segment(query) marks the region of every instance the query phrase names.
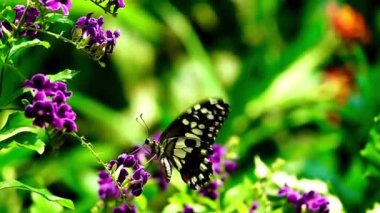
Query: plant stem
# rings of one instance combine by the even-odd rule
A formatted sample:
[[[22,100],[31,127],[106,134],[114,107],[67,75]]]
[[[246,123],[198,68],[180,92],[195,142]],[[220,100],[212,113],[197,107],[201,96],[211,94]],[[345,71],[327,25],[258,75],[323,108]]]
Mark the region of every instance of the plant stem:
[[[6,67],[9,57],[9,55],[7,54],[2,65],[0,72],[0,98],[3,90],[3,80],[6,69]]]
[[[127,198],[126,197],[121,186],[118,183],[116,179],[114,179],[110,170],[108,167],[100,157],[98,153],[96,153],[91,143],[86,141],[87,140],[83,137],[80,137],[76,134],[74,133],[73,135],[77,138],[79,138],[81,142],[81,145],[87,148],[90,152],[96,159],[98,163],[102,165],[112,179],[115,186],[117,186],[120,192],[121,197],[123,200]]]
[[[24,109],[15,107],[11,107],[1,108],[0,106],[0,111],[6,111],[4,110],[13,111],[24,111],[22,110]]]
[[[89,0],[97,6],[104,10],[105,13],[108,13],[115,17],[117,16],[117,13],[113,12],[115,13],[112,13],[105,7],[100,4],[96,1],[94,0]]]
[[[57,39],[60,39],[75,46],[76,48],[77,46],[76,42],[72,41],[72,40],[67,38],[62,35],[62,33],[60,34],[58,34],[51,32],[40,29],[33,28],[29,27],[24,28],[27,30],[31,30],[43,33],[53,37]]]

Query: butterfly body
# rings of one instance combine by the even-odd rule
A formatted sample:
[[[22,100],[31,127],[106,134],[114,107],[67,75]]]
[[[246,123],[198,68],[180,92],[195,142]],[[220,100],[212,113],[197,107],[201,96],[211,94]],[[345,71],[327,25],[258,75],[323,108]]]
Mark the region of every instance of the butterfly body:
[[[212,165],[208,157],[213,153],[212,146],[220,128],[228,114],[229,110],[229,105],[220,99],[209,99],[194,106],[179,116],[169,126],[161,135],[157,142],[148,138],[145,143],[151,147],[153,152],[157,157],[165,169],[166,181],[170,181],[173,166],[179,171],[184,182],[188,183],[192,189],[198,189],[210,181],[210,177],[212,173]]]

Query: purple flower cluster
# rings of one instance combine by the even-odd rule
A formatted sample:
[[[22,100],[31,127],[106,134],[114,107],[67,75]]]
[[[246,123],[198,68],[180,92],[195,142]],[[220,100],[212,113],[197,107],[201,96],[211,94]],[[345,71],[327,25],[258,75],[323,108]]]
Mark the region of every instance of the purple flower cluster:
[[[227,151],[224,147],[220,145],[215,144],[212,146],[213,152],[213,153],[210,157],[210,161],[212,164],[212,166],[214,173],[219,175],[220,179],[216,181],[212,181],[200,189],[199,192],[202,196],[207,197],[213,200],[215,200],[219,197],[218,188],[220,188],[221,187],[223,182],[231,173],[237,169],[237,163],[231,160],[226,159],[226,155]]]
[[[86,16],[80,17],[77,21],[75,26],[72,31],[73,40],[78,42],[80,46],[84,47],[88,50],[91,57],[95,60],[99,60],[105,55],[111,54],[116,44],[116,39],[121,35],[119,30],[112,31],[108,30],[104,33],[103,28],[104,20],[102,16],[97,19],[92,17],[92,13],[90,13]]]
[[[182,212],[180,213],[194,213],[194,209],[190,206],[189,205],[185,205],[185,206]]]
[[[72,4],[71,0],[40,0],[38,1],[48,9],[53,11],[57,11],[57,10],[61,9],[64,15],[68,15],[70,10],[72,6]]]
[[[296,213],[300,213],[302,209],[302,206],[306,206],[307,210],[313,212],[328,213],[329,211],[329,207],[328,209],[329,202],[327,198],[320,195],[316,192],[312,190],[303,194],[290,188],[286,183],[284,187],[279,189],[278,194],[279,197],[286,197],[288,202],[295,206],[295,211]]]
[[[226,150],[223,146],[215,144],[212,147],[214,152],[213,153],[210,157],[210,161],[212,162],[213,169],[216,174],[222,174],[222,171],[225,171],[225,176],[227,176],[233,172],[237,169],[237,163],[233,161],[225,159],[226,157]]]
[[[118,207],[116,207],[113,209],[113,213],[135,213],[137,212],[136,207],[135,205],[131,204],[130,206],[126,204],[124,204]]]
[[[139,160],[140,164],[149,160],[153,157],[153,155],[151,151],[149,146],[144,147],[138,146],[134,147],[133,146],[131,153]],[[157,182],[161,190],[166,190],[169,185],[169,184],[166,180],[166,176],[162,169],[156,168],[152,173],[152,178],[154,178]],[[158,133],[153,136],[153,140],[158,141],[161,134],[162,133]],[[158,165],[160,165],[160,164],[156,157],[152,160]]]
[[[24,88],[31,89],[34,95],[34,99],[32,104],[27,105],[25,109],[25,116],[29,118],[34,118],[33,124],[42,128],[43,128],[48,124],[58,130],[62,130],[68,132],[77,131],[77,127],[75,121],[76,117],[76,113],[72,110],[71,106],[66,103],[67,99],[72,96],[72,92],[68,91],[65,83],[61,82],[52,82],[43,74],[35,74],[31,79],[24,82]]]
[[[120,192],[117,186],[113,183],[113,179],[111,178],[109,174],[106,170],[101,170],[98,176],[99,177],[98,181],[99,187],[99,196],[101,200],[105,200],[109,198],[117,198],[120,196]]]
[[[142,147],[136,147],[132,149],[132,153],[134,153],[133,155],[138,159],[140,163],[146,162],[146,161],[151,159],[153,156],[149,146],[143,148],[142,150]],[[161,190],[166,190],[169,185],[169,184],[166,180],[166,176],[164,172],[160,169],[158,168],[153,171],[152,176],[157,182]],[[154,162],[158,165],[160,164],[158,160],[156,158],[152,161]]]
[[[25,6],[23,5],[17,5],[13,8],[16,13],[15,18],[13,22],[14,23],[16,27],[21,27],[18,25],[22,25],[22,27],[29,28],[39,29],[41,27],[37,24],[35,24],[35,20],[36,22],[38,15],[39,17],[39,12],[37,8],[33,7],[29,7],[27,11],[25,11]],[[16,35],[22,37],[35,36],[37,33],[37,31],[28,29],[30,30],[20,30],[18,35]],[[3,25],[3,29],[2,30],[12,31],[12,27],[11,26],[8,22],[5,21],[1,24]]]
[[[128,197],[137,196],[141,195],[143,186],[146,184],[150,174],[144,170],[144,169],[140,164],[137,158],[134,155],[120,154],[117,160],[112,160],[108,165],[109,169],[113,172],[120,188],[126,186],[126,188],[122,190]],[[100,199],[104,200],[108,198],[113,198],[117,199],[120,195],[119,189],[114,183],[112,178],[111,178],[106,170],[102,170],[99,174],[99,195]],[[131,171],[133,175],[128,176]],[[131,192],[131,194],[128,193]]]
[[[218,189],[222,184],[222,182],[220,181],[211,181],[211,182],[204,186],[199,190],[199,192],[202,196],[207,197],[213,200],[216,200],[219,196]]]
[[[153,174],[153,177],[157,180],[159,187],[162,190],[166,190],[169,185],[169,184],[166,180],[166,176],[164,172],[160,169],[156,170]]]

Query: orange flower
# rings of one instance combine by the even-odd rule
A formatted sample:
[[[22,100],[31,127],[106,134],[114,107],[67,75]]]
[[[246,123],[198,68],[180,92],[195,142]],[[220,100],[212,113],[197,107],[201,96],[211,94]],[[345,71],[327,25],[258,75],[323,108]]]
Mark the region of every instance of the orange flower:
[[[336,92],[335,101],[340,104],[345,104],[355,88],[354,76],[352,71],[348,69],[339,67],[335,67],[337,68],[330,68],[325,71],[323,77],[323,81],[326,86],[331,90],[335,91]]]
[[[334,3],[330,3],[327,7],[327,13],[333,26],[335,32],[341,37],[345,40],[353,42],[357,42],[368,43],[370,40],[370,35],[364,19],[362,15],[358,12],[348,5],[339,6]]]

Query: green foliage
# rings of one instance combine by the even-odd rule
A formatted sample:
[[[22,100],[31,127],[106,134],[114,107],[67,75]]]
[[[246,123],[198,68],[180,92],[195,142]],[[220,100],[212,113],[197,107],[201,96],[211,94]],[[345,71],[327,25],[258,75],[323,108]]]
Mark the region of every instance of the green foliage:
[[[35,151],[41,154],[43,153],[45,148],[44,137],[44,131],[40,128],[36,127],[31,124],[30,119],[25,118],[24,114],[21,112],[15,112],[10,114],[4,127],[0,131],[0,149],[15,147],[21,147]]]
[[[256,212],[294,212],[294,208],[276,195],[285,182],[302,192],[314,189],[330,199],[330,212],[378,212],[380,196],[380,130],[379,121],[380,97],[377,92],[380,79],[378,4],[364,1],[340,1],[339,7],[348,4],[362,15],[372,37],[369,43],[364,44],[357,40],[347,40],[337,33],[329,10],[335,6],[328,1],[303,1],[293,5],[285,1],[222,1],[215,4],[210,1],[128,1],[125,9],[105,14],[105,1],[99,6],[90,1],[73,0],[73,7],[68,16],[42,9],[45,18],[37,20],[42,27],[36,38],[27,38],[4,34],[0,41],[0,211],[61,212],[71,208],[80,213],[103,208],[105,204],[98,201],[98,173],[108,161],[116,158],[119,154],[129,152],[132,146],[142,145],[146,136],[163,130],[178,114],[191,105],[209,97],[222,97],[231,105],[231,112],[219,134],[216,143],[228,146],[233,144],[236,152],[228,152],[229,157],[238,161],[238,170],[229,176],[218,191],[220,198],[212,200],[190,190],[175,170],[168,189],[161,191],[156,179],[150,178],[142,195],[132,200],[140,212],[181,212],[187,203],[197,212],[248,212],[255,200],[259,204]],[[45,73],[52,82],[65,81],[74,95],[68,101],[77,114],[78,134],[57,133],[50,128],[42,129],[32,124],[33,120],[25,117],[23,109],[32,101],[31,93],[22,88],[23,82],[35,73]],[[106,29],[120,29],[121,35],[116,44],[114,53],[94,63],[86,50],[90,37],[77,42],[70,34],[77,18],[85,15],[94,11],[94,17],[104,16]],[[13,23],[14,15],[13,6],[27,1],[10,0],[0,3],[0,20]],[[141,112],[149,130],[135,121]],[[34,5],[40,7],[38,1],[29,1]]]
[[[14,180],[9,180],[11,181],[6,181],[0,182],[0,190],[2,190],[12,188],[30,191],[31,192],[36,193],[40,195],[47,200],[58,204],[64,207],[74,210],[74,205],[72,201],[71,200],[52,195],[51,195],[49,191],[45,189],[38,189]],[[38,201],[35,208],[40,208],[42,207],[38,205],[45,205],[41,203],[43,202],[42,201]],[[33,199],[38,200],[38,196],[37,198],[33,193]]]
[[[379,126],[377,122],[376,123],[375,125],[376,126],[371,129],[370,134],[370,139],[367,143],[364,149],[360,152],[361,154],[369,163],[367,170],[367,174],[368,176],[372,176],[376,178],[380,177],[380,135]],[[377,121],[377,117],[376,116],[376,120]]]
[[[41,41],[38,39],[34,39],[30,41],[24,41],[19,44],[13,46],[10,50],[8,56],[7,55],[8,60],[13,60],[14,57],[17,57],[17,54],[20,54],[28,48],[30,48],[36,46],[42,46],[49,49],[50,45],[49,43],[45,41]]]
[[[64,70],[53,75],[46,75],[47,78],[53,82],[59,81],[63,81],[64,82],[68,80],[73,79],[73,77],[79,73],[79,71],[67,69]]]

